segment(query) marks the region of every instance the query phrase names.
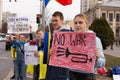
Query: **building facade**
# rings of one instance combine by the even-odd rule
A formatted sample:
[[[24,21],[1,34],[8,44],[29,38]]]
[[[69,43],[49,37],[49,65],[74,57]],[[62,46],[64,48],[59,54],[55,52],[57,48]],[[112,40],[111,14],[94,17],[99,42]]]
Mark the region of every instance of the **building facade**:
[[[2,0],[0,0],[0,31],[1,33],[2,23]]]
[[[88,15],[88,19],[91,25],[92,21],[96,18],[99,18],[103,16],[104,16],[112,29],[114,33],[115,38],[119,38],[120,40],[120,0],[96,0],[98,1],[94,0],[90,0],[93,2],[90,2],[90,6],[88,11],[84,12],[84,13]]]
[[[1,30],[3,30],[0,32],[5,33],[7,33],[8,26],[7,25],[7,18],[10,17],[16,17],[18,15],[16,13],[4,12],[2,14],[2,26]]]

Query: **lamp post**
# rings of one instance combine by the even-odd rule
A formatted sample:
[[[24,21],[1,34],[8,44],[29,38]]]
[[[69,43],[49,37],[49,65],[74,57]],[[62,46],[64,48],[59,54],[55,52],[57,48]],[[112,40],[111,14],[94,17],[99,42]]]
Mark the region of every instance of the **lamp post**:
[[[81,1],[81,9],[80,7],[81,11],[80,9],[81,13],[82,13],[82,0]]]

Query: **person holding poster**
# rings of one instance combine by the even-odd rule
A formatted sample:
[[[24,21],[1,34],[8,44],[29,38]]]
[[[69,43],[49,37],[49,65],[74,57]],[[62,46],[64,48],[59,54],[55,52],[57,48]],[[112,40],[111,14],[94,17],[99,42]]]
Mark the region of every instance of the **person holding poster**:
[[[14,44],[13,45],[14,49],[15,47],[16,53],[16,57],[14,61],[14,68],[15,74],[14,72],[15,76],[15,80],[21,79],[20,78],[21,76],[22,80],[26,80],[26,70],[27,66],[25,65],[24,52],[24,46],[26,38],[25,38],[24,34],[20,34],[19,36],[19,40],[18,41],[14,40],[13,41]]]
[[[48,65],[47,75],[46,80],[67,80],[69,76],[69,70],[66,68],[59,67]],[[52,41],[53,35],[55,31],[70,31],[70,27],[69,27],[65,25],[64,24],[64,18],[62,13],[58,11],[57,11],[53,13],[52,18],[52,23],[51,23],[53,27],[54,31],[53,30],[53,34],[51,34],[51,44],[52,46]],[[51,52],[50,55],[52,55]]]
[[[43,28],[39,28],[36,32],[36,38],[37,36],[36,42],[35,46],[36,44],[38,48],[38,52],[35,52],[34,55],[36,57],[40,57],[40,55],[39,51],[43,51],[44,45],[44,41],[43,40],[44,36],[44,32]],[[36,65],[34,65],[34,71],[33,76],[33,80],[39,80],[40,75],[39,77],[40,73],[40,64]]]
[[[77,14],[74,18],[73,22],[74,20],[74,28],[76,32],[87,32],[94,33],[94,32],[89,30],[89,27],[86,15],[82,14]],[[97,36],[96,39],[96,47],[95,51],[96,49],[95,53],[96,57],[96,61],[94,66],[96,66],[93,68],[97,69],[97,68],[105,66],[105,58],[103,52],[102,43],[101,45],[101,41]],[[70,80],[97,80],[95,78],[95,74],[94,73],[90,73],[85,71],[81,71],[75,70],[70,69]]]
[[[12,41],[11,52],[11,56],[14,64],[15,56],[16,53],[15,52],[15,46],[13,45],[15,45]],[[11,36],[12,40],[15,39],[17,43],[18,40],[19,42],[19,34],[15,34],[15,36]],[[14,73],[12,77],[10,77],[10,79],[14,79],[15,77]],[[15,71],[14,70],[14,72],[15,72]]]

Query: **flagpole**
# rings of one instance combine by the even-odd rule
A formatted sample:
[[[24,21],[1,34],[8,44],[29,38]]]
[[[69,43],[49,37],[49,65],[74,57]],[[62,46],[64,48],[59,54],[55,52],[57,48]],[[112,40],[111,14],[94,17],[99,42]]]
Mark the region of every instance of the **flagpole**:
[[[43,26],[45,30],[45,5],[44,0],[43,0],[42,9],[42,28]]]

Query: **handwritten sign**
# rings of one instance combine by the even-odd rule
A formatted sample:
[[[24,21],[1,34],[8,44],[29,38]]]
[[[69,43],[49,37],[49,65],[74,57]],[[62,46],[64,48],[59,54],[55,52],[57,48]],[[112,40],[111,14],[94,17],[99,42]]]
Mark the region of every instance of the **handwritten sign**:
[[[24,46],[25,54],[25,63],[26,65],[31,64],[35,65],[39,64],[39,57],[35,57],[34,54],[34,53],[37,52],[37,48],[38,49],[36,45],[31,45],[28,43],[27,42]]]
[[[94,72],[94,66],[96,58],[95,55],[95,50],[96,46],[95,35],[94,33],[88,33],[72,32],[55,32],[54,35],[52,44],[51,53],[49,66],[50,65],[62,67],[73,69],[86,71],[89,72]]]
[[[20,17],[18,18],[14,17],[10,17],[7,19],[8,25],[8,29],[7,33],[30,33],[30,29],[29,22],[28,18],[24,17]]]

